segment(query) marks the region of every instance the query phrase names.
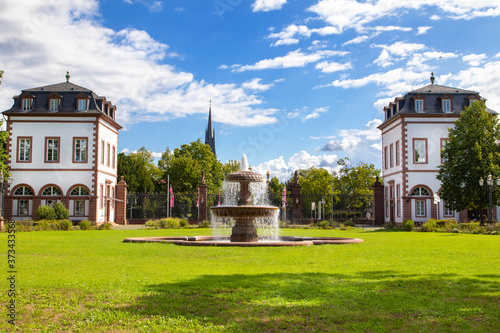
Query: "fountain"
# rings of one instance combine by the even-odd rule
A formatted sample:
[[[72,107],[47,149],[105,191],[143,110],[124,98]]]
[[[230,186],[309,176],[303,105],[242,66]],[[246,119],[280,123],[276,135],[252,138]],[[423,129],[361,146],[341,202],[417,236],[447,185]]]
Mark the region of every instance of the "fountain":
[[[362,243],[363,239],[353,238],[279,236],[279,208],[268,205],[265,179],[261,174],[249,170],[247,159],[243,154],[241,171],[234,172],[226,176],[224,183],[225,192],[223,205],[211,207],[212,223],[213,230],[218,230],[219,224],[226,227],[222,229],[231,229],[231,236],[225,236],[221,235],[209,236],[154,237],[127,238],[123,242],[166,242],[178,245],[199,246],[306,246],[328,244],[345,244]],[[271,236],[258,236],[258,230],[268,229]]]
[[[269,221],[268,225],[278,229],[278,224],[279,208],[272,206],[257,206],[252,203],[252,193],[249,188],[251,183],[259,183],[265,185],[265,179],[261,174],[248,170],[247,156],[243,154],[241,171],[234,172],[228,175],[225,179],[225,183],[235,184],[239,185],[239,191],[237,194],[237,205],[226,205],[211,207],[212,223],[214,226],[222,222],[226,224],[233,225],[230,240],[232,242],[257,242],[259,238],[257,231],[256,221],[262,219]]]

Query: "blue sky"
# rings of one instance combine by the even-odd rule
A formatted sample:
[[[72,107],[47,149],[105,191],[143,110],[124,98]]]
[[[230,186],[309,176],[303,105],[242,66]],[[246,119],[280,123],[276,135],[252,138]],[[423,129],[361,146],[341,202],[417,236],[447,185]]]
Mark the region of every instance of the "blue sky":
[[[66,70],[70,71],[72,82],[86,87],[112,101],[118,107],[117,120],[124,128],[119,135],[119,151],[131,152],[144,145],[158,157],[168,147],[172,149],[200,138],[204,139],[210,99],[212,104],[218,158],[223,162],[234,159],[239,160],[244,152],[255,170],[285,179],[297,168],[320,167],[335,169],[339,158],[348,157],[355,163],[364,162],[381,166],[380,133],[377,127],[383,119],[382,108],[398,96],[429,83],[430,72],[434,71],[437,84],[477,90],[485,97],[489,108],[500,111],[500,5],[497,0],[425,0],[420,1],[368,0],[213,0],[209,1],[173,0],[158,1],[144,0],[62,0],[32,1],[0,0],[0,68],[5,71],[0,93],[0,110],[8,109],[12,103],[11,97],[23,89],[64,81]]]

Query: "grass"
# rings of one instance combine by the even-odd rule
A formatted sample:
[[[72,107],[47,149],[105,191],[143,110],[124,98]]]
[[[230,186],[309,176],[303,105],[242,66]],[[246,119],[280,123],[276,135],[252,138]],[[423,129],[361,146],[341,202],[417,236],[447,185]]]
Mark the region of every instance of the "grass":
[[[167,244],[123,243],[125,237],[210,234],[209,229],[179,230],[126,230],[17,233],[16,237],[17,265],[17,325],[13,327],[7,323],[5,307],[0,331],[43,332],[332,332],[498,332],[500,325],[500,237],[481,235],[393,232],[375,232],[328,230],[282,230],[289,235],[347,237],[363,238],[365,242],[360,244],[278,248],[242,248],[186,247]],[[1,234],[0,239],[5,254],[7,246],[7,234]],[[8,299],[5,291],[0,297],[4,305]]]

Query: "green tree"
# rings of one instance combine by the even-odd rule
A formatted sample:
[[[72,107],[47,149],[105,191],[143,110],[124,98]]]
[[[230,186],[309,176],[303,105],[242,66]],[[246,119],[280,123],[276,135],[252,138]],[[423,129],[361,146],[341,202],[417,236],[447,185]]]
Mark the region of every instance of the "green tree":
[[[336,175],[336,180],[334,185],[337,189],[337,195],[338,199],[337,204],[339,208],[358,209],[363,209],[369,207],[373,201],[373,193],[372,186],[376,179],[376,177],[380,175],[380,170],[375,168],[373,164],[360,163],[355,166],[351,166],[349,158],[338,160],[338,165],[341,167],[339,171]]]
[[[233,160],[229,160],[222,166],[224,175],[225,176],[233,172],[239,171],[241,168],[241,162],[239,161]]]
[[[118,168],[117,170],[119,179],[123,175],[124,179],[128,186],[128,192],[133,193],[151,193],[156,191],[159,187],[158,182],[162,171],[154,164],[153,159],[152,152],[143,147],[141,147],[138,151],[127,155],[123,153],[118,154]]]
[[[184,144],[179,148],[174,149],[173,153],[169,153],[168,149],[163,155],[159,162],[159,166],[163,172],[163,179],[166,179],[168,174],[170,177],[170,182],[175,192],[195,192],[200,183],[202,172],[205,172],[205,181],[209,190],[213,193],[217,192],[222,183],[224,176],[223,166],[212,152],[210,146],[204,144],[199,139],[189,144]]]
[[[486,181],[489,173],[495,179],[500,178],[500,149],[497,142],[500,138],[500,129],[496,115],[486,109],[484,102],[479,101],[465,108],[460,117],[455,123],[454,127],[449,129],[449,140],[442,151],[443,163],[439,168],[437,179],[441,181],[442,185],[441,197],[449,208],[459,211],[466,209],[483,209],[488,207],[488,192],[478,184],[481,177]],[[497,203],[500,197],[500,191],[494,191],[492,195],[493,203]]]
[[[282,192],[285,187],[285,184],[280,182],[278,178],[276,177],[272,177],[269,183],[269,198],[273,206],[280,206],[280,203],[282,199]]]
[[[332,180],[332,176],[325,168],[315,168],[314,166],[306,170],[298,170],[299,184],[301,185],[302,211],[305,216],[311,216],[311,210],[312,202],[316,202],[316,207],[318,207],[318,203],[324,199],[325,202],[324,211],[327,215],[331,212],[332,206],[331,198],[332,194],[332,188],[331,184]],[[338,190],[334,188],[334,202],[338,201]]]

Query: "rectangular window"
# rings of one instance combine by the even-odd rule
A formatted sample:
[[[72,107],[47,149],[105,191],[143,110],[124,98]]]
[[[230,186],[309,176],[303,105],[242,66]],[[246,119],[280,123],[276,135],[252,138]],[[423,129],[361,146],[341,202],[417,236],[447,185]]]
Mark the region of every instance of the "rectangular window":
[[[59,138],[46,138],[46,152],[45,150],[46,156],[46,162],[59,162]]]
[[[59,100],[57,99],[50,99],[50,103],[49,110],[52,111],[57,111],[59,108]]]
[[[104,198],[104,193],[103,186],[101,183],[100,188],[100,208],[103,208]]]
[[[416,100],[415,101],[415,111],[418,112],[423,112],[423,100],[419,99],[418,99]]]
[[[28,98],[24,98],[26,99],[22,99],[22,110],[27,111],[31,110],[32,100]]]
[[[19,137],[18,140],[18,162],[31,162],[31,137],[27,138]]]
[[[414,163],[427,163],[427,156],[426,158],[427,152],[427,139],[413,139],[414,153]]]
[[[87,100],[85,99],[78,99],[78,109],[76,110],[80,111],[84,111],[87,110]]]
[[[104,165],[104,156],[105,152],[104,149],[105,145],[104,141],[101,141],[100,158],[101,164]]]
[[[443,100],[442,102],[442,106],[443,112],[451,112],[451,100]]]
[[[419,217],[425,217],[426,215],[426,201],[424,200],[417,200],[416,203],[416,216]]]
[[[390,167],[392,168],[394,165],[394,147],[392,143],[390,146]]]
[[[388,169],[388,147],[385,147],[384,150],[384,161],[385,169]]]
[[[395,146],[396,152],[396,165],[400,165],[400,143],[398,140],[396,143],[396,148]]]
[[[478,101],[474,99],[470,99],[472,100],[469,100],[469,106],[472,106],[474,102]]]
[[[444,216],[446,217],[450,217],[454,216],[454,211],[447,206],[446,203],[443,202],[444,210]]]
[[[113,145],[112,150],[112,168],[115,169],[116,165],[116,149]]]
[[[74,212],[75,216],[84,216],[85,214],[85,200],[75,200],[74,203]]]
[[[114,198],[115,198],[115,189],[113,186],[111,189],[111,197]],[[111,205],[114,209],[115,204],[115,200],[111,200]]]
[[[29,214],[29,200],[19,200],[19,211],[18,209],[19,215],[23,215],[25,216]]]
[[[85,138],[74,138],[74,162],[86,162],[87,160],[87,139]]]
[[[400,185],[397,185],[396,189],[397,195],[397,203],[396,201],[397,215],[399,217],[401,217],[401,202],[400,198],[401,192],[400,188],[401,189]]]
[[[106,166],[109,167],[110,165],[110,144],[107,144],[106,149]]]

